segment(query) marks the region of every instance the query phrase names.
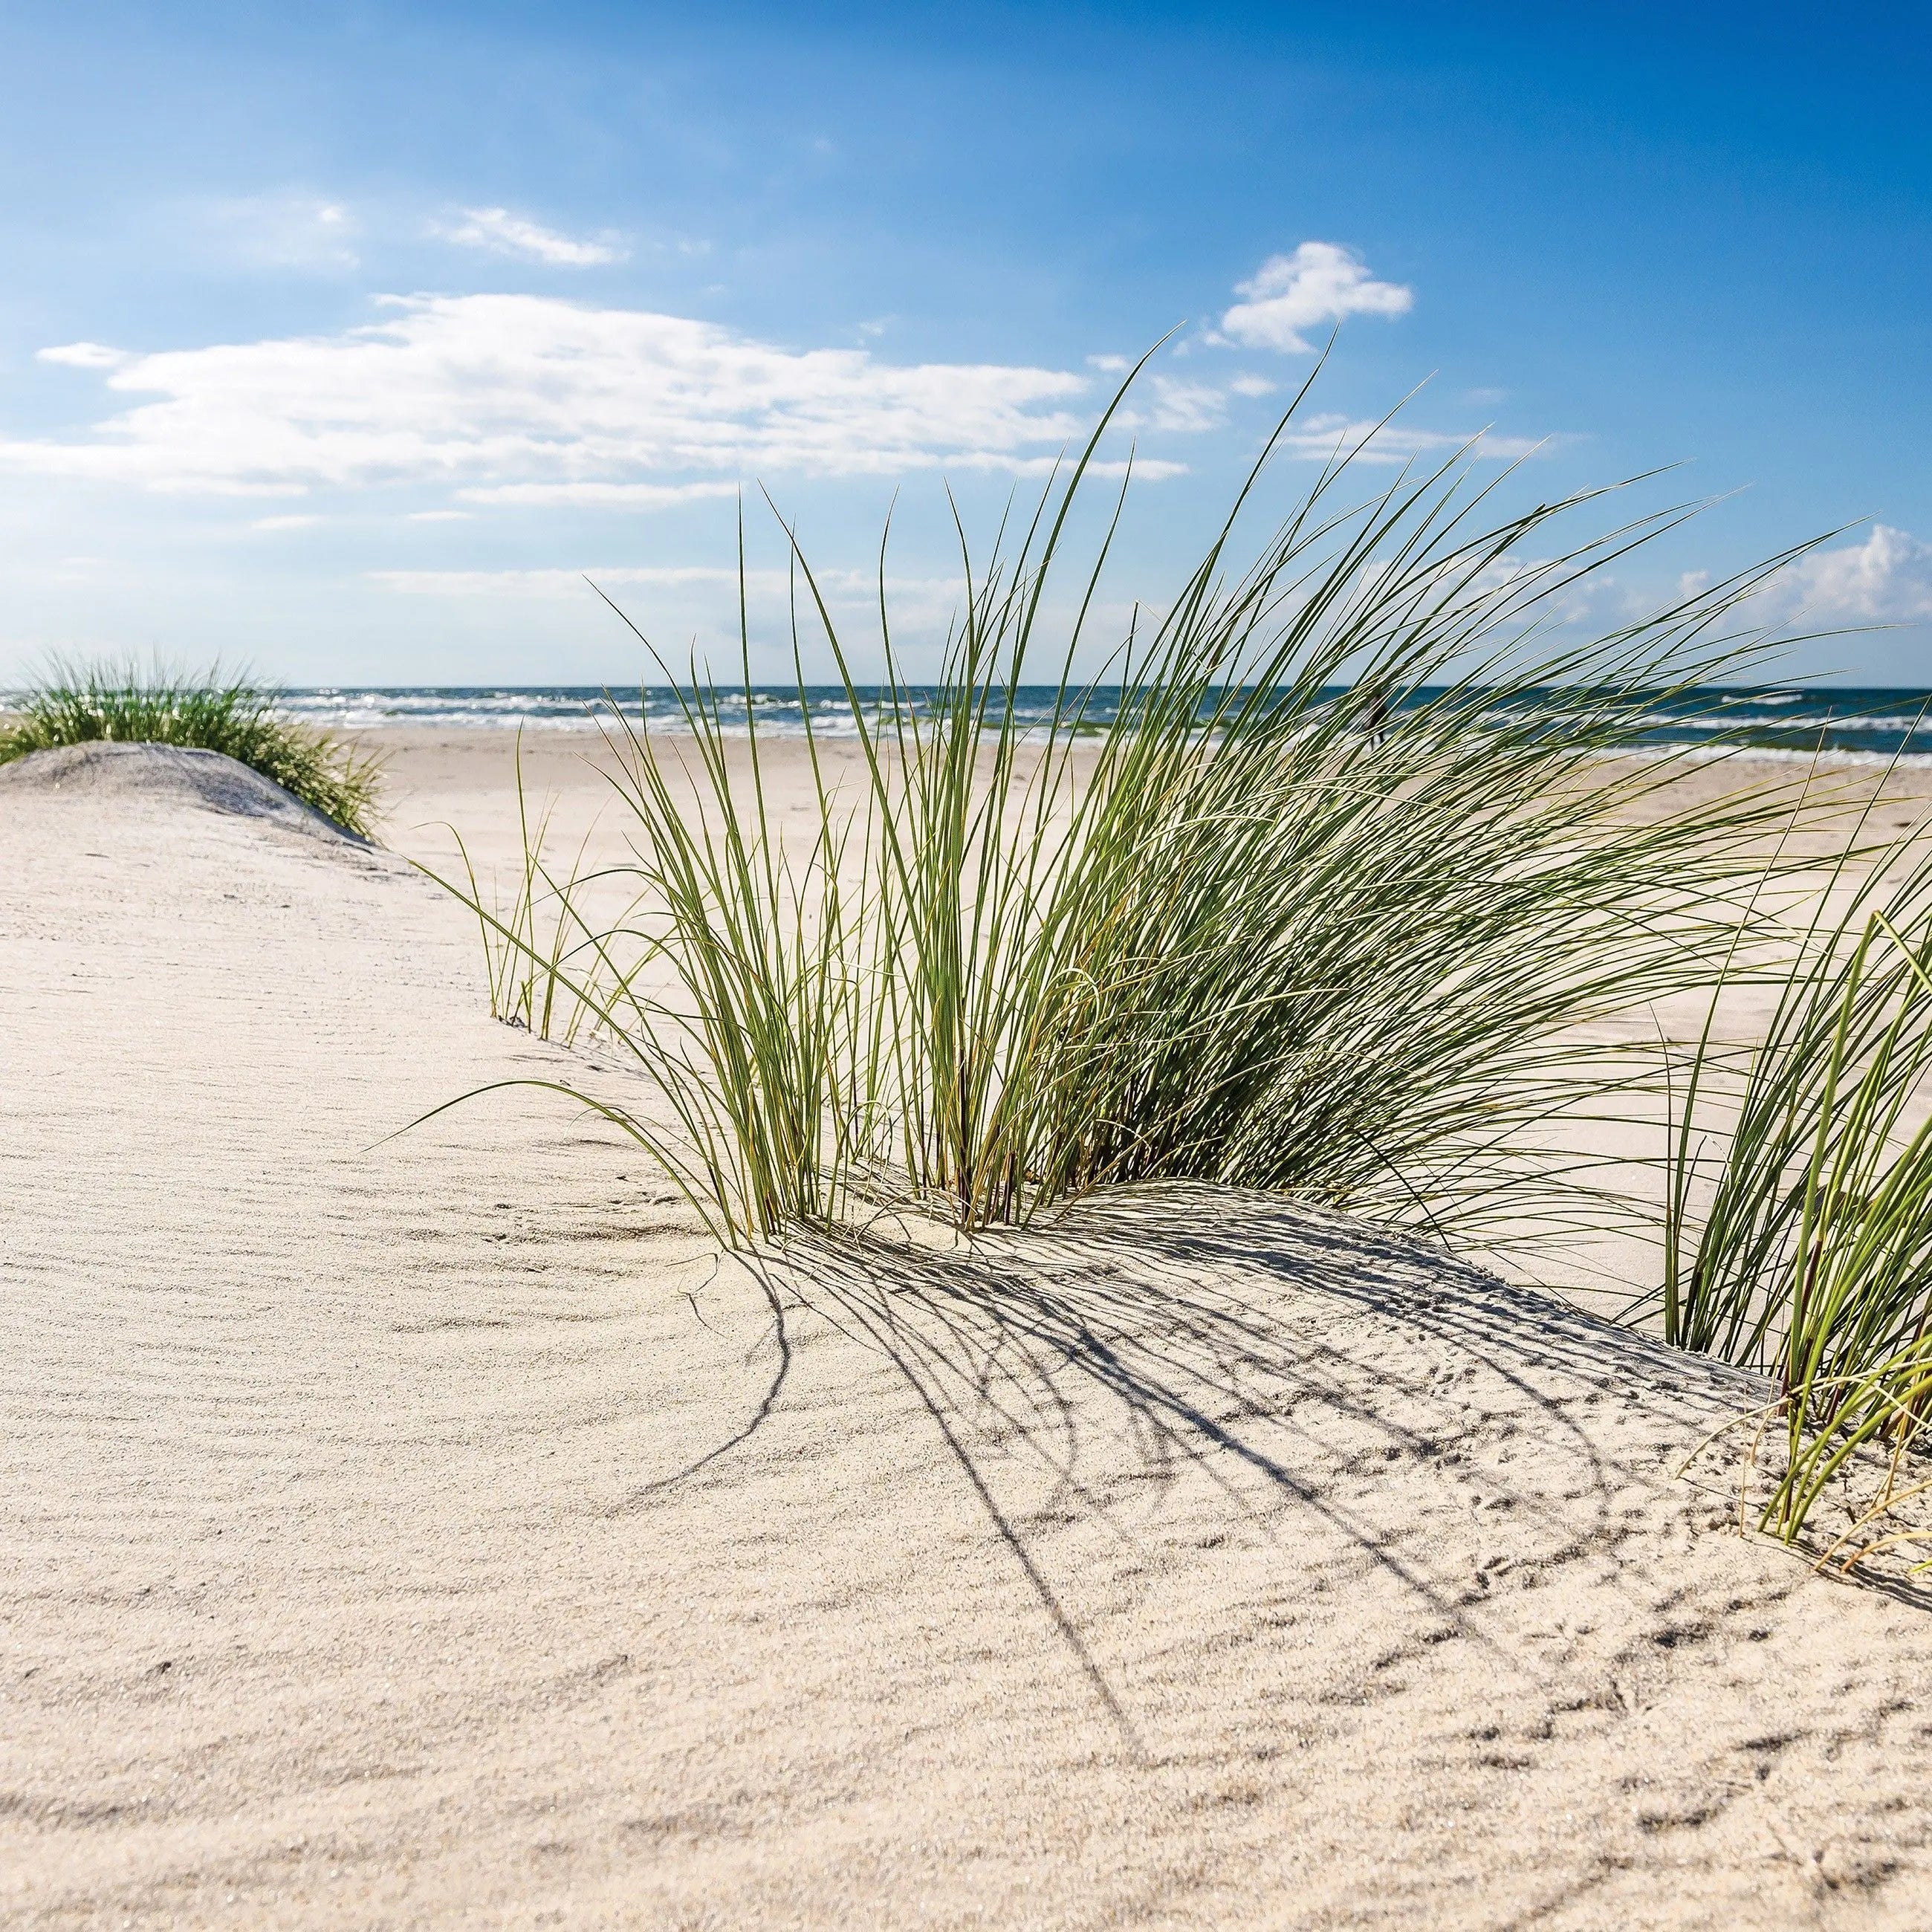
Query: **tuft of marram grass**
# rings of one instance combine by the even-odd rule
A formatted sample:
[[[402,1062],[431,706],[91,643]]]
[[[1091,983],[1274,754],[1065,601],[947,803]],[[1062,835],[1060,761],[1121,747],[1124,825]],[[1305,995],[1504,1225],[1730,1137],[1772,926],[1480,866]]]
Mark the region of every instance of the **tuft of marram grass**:
[[[1228,566],[1233,518],[1151,632],[1124,640],[1100,684],[1071,675],[1109,542],[1082,572],[1071,628],[1048,638],[1040,614],[1091,446],[1010,554],[980,565],[962,538],[966,590],[934,692],[903,675],[880,566],[880,686],[869,686],[795,542],[793,643],[814,792],[803,836],[786,840],[770,808],[755,706],[736,757],[727,698],[751,682],[742,597],[739,688],[689,667],[678,688],[684,735],[652,734],[611,706],[604,731],[636,854],[628,913],[597,915],[580,869],[553,870],[528,825],[516,903],[488,907],[470,879],[498,998],[536,1030],[568,1036],[587,1019],[633,1058],[673,1118],[591,1102],[649,1150],[728,1246],[836,1225],[884,1196],[938,1206],[964,1229],[1024,1219],[1112,1184],[1168,1178],[1266,1189],[1455,1237],[1599,1229],[1616,1203],[1584,1162],[1538,1150],[1544,1124],[1669,1083],[1670,1051],[1590,1046],[1579,1030],[1632,1018],[1669,995],[1773,980],[1781,997],[1729,1112],[1705,1105],[1726,1071],[1708,1030],[1676,1100],[1664,1215],[1664,1283],[1646,1305],[1675,1345],[1772,1372],[1788,1451],[1760,1526],[1795,1541],[1835,1480],[1864,1477],[1848,1563],[1888,1543],[1932,1540],[1901,1514],[1932,1487],[1916,1457],[1932,1408],[1932,1126],[1914,1127],[1932,1072],[1932,844],[1910,841],[1846,889],[1852,866],[1874,856],[1849,838],[1825,910],[1794,940],[1760,908],[1796,878],[1765,844],[1792,823],[1803,785],[1669,808],[1659,796],[1682,759],[1622,760],[1658,706],[1744,671],[1761,646],[1733,614],[1785,556],[1576,649],[1540,648],[1538,625],[1600,566],[1672,526],[1674,512],[1570,547],[1550,535],[1588,496],[1474,527],[1465,470],[1454,464],[1334,508],[1344,454],[1243,571]],[[804,651],[815,638],[837,663],[860,776],[842,790],[803,698]],[[1017,698],[1043,652],[1059,698],[1049,729],[1024,728]]]
[[[1932,1534],[1906,1507],[1932,1492],[1923,1460],[1932,1408],[1932,1123],[1922,1118],[1932,1070],[1932,843],[1922,831],[1875,854],[1847,849],[1789,958],[1771,1022],[1738,1066],[1708,1024],[1681,1090],[1670,1150],[1664,1283],[1642,1312],[1658,1316],[1667,1340],[1772,1376],[1778,1393],[1760,1420],[1783,1434],[1784,1462],[1761,1505],[1760,1528],[1795,1543],[1833,1485],[1852,1520],[1831,1550],[1847,1568],[1888,1545],[1932,1548]],[[1736,1090],[1729,1118],[1714,1123],[1706,1094]]]
[[[149,742],[218,752],[249,766],[351,833],[368,838],[380,788],[380,762],[278,714],[274,691],[223,674],[218,665],[201,676],[152,670],[130,664],[79,669],[60,665],[13,702],[13,716],[0,724],[0,764],[39,751],[92,742]]]
[[[1731,613],[1781,558],[1578,649],[1540,646],[1538,626],[1600,566],[1674,524],[1672,512],[1575,545],[1551,540],[1582,496],[1487,526],[1462,462],[1338,503],[1351,454],[1340,454],[1245,570],[1231,565],[1234,516],[1150,632],[1120,640],[1100,684],[1074,678],[1112,531],[1072,580],[1073,622],[1052,637],[1042,612],[1099,430],[1069,475],[1050,484],[1015,549],[982,562],[961,538],[966,587],[932,698],[903,674],[880,566],[880,686],[860,686],[850,646],[794,542],[793,647],[801,689],[807,640],[820,640],[838,667],[861,776],[840,791],[804,708],[816,808],[789,842],[768,808],[755,712],[744,761],[730,757],[723,690],[694,664],[679,680],[685,738],[656,736],[614,711],[605,729],[635,853],[634,914],[602,922],[538,854],[526,863],[524,901],[547,906],[556,944],[465,893],[501,966],[514,953],[536,971],[552,1011],[584,1010],[668,1103],[674,1126],[593,1102],[647,1148],[725,1244],[782,1238],[789,1225],[832,1223],[882,1192],[937,1206],[964,1228],[1024,1219],[1114,1183],[1185,1178],[1264,1188],[1448,1234],[1575,1212],[1576,1175],[1525,1150],[1552,1114],[1630,1075],[1577,1042],[1577,1029],[1707,982],[1732,942],[1764,836],[1791,804],[1771,795],[1640,813],[1677,766],[1611,763],[1657,701],[1737,674],[1757,646]],[[1042,669],[1059,692],[1051,728],[1030,734],[1016,700]],[[740,676],[749,686],[750,628],[742,622]]]

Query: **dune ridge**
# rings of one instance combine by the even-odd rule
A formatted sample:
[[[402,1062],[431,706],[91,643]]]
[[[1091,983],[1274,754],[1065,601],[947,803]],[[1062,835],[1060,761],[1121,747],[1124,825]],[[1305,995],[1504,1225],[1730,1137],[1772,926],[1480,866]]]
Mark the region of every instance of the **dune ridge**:
[[[15,799],[62,793],[142,800],[153,803],[167,800],[245,818],[269,820],[286,830],[360,845],[368,842],[330,820],[272,780],[231,757],[208,749],[160,744],[96,740],[35,752],[0,765],[0,788]]]
[[[633,1147],[557,1103],[502,1094],[386,1138],[464,1090],[520,1075],[622,1077],[485,1018],[470,928],[402,862],[119,758],[113,783],[0,783],[5,1078],[0,1084],[0,1412],[8,1720],[0,1737],[0,1917],[24,1924],[1922,1925],[1932,1914],[1928,1616],[1907,1595],[1845,1588],[1736,1532],[1723,1491],[1674,1478],[1682,1455],[1757,1385],[1375,1230],[1252,1198],[1174,1193],[1094,1202],[1053,1230],[958,1245],[917,1226],[800,1247],[782,1268],[722,1265]]]

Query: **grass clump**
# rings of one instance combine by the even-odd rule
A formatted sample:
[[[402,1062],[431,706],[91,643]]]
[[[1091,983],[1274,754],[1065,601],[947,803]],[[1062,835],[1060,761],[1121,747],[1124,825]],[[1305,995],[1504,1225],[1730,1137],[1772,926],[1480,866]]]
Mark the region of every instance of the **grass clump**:
[[[201,676],[142,670],[132,663],[78,670],[58,664],[45,678],[13,700],[13,715],[0,722],[0,764],[37,752],[92,742],[149,742],[217,752],[248,765],[356,836],[368,838],[380,788],[380,764],[374,756],[360,756],[328,735],[295,724],[278,712],[275,692],[223,674],[218,665]]]
[[[1612,764],[1652,706],[1736,671],[1752,646],[1725,629],[1736,604],[1780,560],[1578,649],[1543,644],[1540,628],[1601,566],[1674,524],[1672,512],[1575,544],[1558,533],[1589,496],[1490,522],[1462,461],[1348,498],[1360,472],[1341,454],[1243,568],[1234,561],[1236,524],[1269,459],[1164,614],[1118,638],[1098,680],[1076,678],[1118,519],[1077,568],[1065,558],[1070,516],[1100,432],[1012,542],[982,560],[961,536],[964,590],[935,687],[912,683],[893,640],[881,554],[878,638],[886,677],[873,686],[794,543],[794,662],[821,644],[838,668],[852,756],[836,756],[804,706],[814,802],[788,838],[767,800],[766,748],[754,712],[740,742],[718,686],[692,665],[680,683],[684,736],[662,738],[614,712],[605,728],[634,848],[632,914],[600,920],[573,879],[526,862],[523,902],[561,917],[567,943],[544,945],[468,891],[499,964],[516,954],[632,1058],[670,1112],[603,1107],[657,1157],[724,1242],[766,1240],[884,1197],[920,1200],[965,1228],[1028,1219],[1102,1186],[1169,1178],[1263,1187],[1450,1234],[1565,1212],[1579,1175],[1526,1148],[1541,1123],[1630,1073],[1578,1043],[1578,1029],[1702,982],[1723,952],[1778,800],[1661,807],[1671,761]],[[1049,724],[1029,728],[1018,694],[1042,682],[1057,693]]]
[[[457,887],[482,924],[496,1010],[560,1038],[587,1022],[641,1071],[658,1105],[589,1102],[646,1148],[727,1246],[841,1225],[874,1203],[916,1201],[967,1230],[1028,1220],[1111,1185],[1165,1179],[1273,1190],[1460,1240],[1539,1241],[1647,1211],[1618,1185],[1619,1163],[1556,1150],[1580,1118],[1635,1117],[1675,1080],[1659,1291],[1637,1307],[1674,1345],[1770,1374],[1787,1451],[1760,1526],[1796,1541],[1832,1483],[1858,1478],[1848,1561],[1922,1533],[1900,1524],[1932,1408],[1932,1124],[1919,1124],[1932,1068],[1932,852],[1922,840],[1875,854],[1851,831],[1808,926],[1786,933],[1776,909],[1818,884],[1772,845],[1790,828],[1809,783],[1674,804],[1663,795],[1684,755],[1628,756],[1656,711],[1748,670],[1761,647],[1738,608],[1788,555],[1575,647],[1550,647],[1543,632],[1600,566],[1675,526],[1674,511],[1572,544],[1559,531],[1594,496],[1490,521],[1460,461],[1349,498],[1353,460],[1342,452],[1244,566],[1234,561],[1236,524],[1268,462],[1165,612],[1118,638],[1098,678],[1076,678],[1119,515],[1054,600],[1093,442],[1014,540],[982,560],[961,533],[964,591],[934,685],[913,682],[894,640],[881,548],[875,685],[794,540],[791,636],[812,790],[802,822],[781,826],[756,706],[730,702],[750,685],[751,634],[742,592],[738,686],[686,668],[674,736],[610,710],[604,734],[632,846],[622,914],[597,910],[610,875],[552,867],[526,812],[523,870],[508,909]],[[1701,991],[1713,1005],[1684,1081],[1666,1048],[1592,1042],[1645,1033],[1654,1001]],[[1768,1031],[1738,1062],[1714,1034],[1718,1003],[1742,985],[1778,988]],[[803,664],[822,646],[842,681],[839,748],[805,699]],[[1044,682],[1054,698],[1043,728],[1020,694]]]
[[[1691,1060],[1669,1159],[1665,1278],[1653,1306],[1667,1340],[1772,1376],[1778,1395],[1762,1418],[1783,1433],[1784,1462],[1760,1508],[1760,1526],[1790,1542],[1798,1539],[1831,1485],[1840,1484],[1852,1521],[1833,1549],[1850,1548],[1845,1567],[1888,1544],[1932,1544],[1932,1533],[1903,1522],[1903,1507],[1932,1490],[1919,1472],[1932,1402],[1932,1124],[1922,1118],[1932,1059],[1932,851],[1915,835],[1853,877],[1854,852],[1840,859],[1789,965],[1768,1026],[1738,1069],[1708,1023]],[[1735,1090],[1729,1118],[1713,1126],[1700,1102],[1709,1090]]]

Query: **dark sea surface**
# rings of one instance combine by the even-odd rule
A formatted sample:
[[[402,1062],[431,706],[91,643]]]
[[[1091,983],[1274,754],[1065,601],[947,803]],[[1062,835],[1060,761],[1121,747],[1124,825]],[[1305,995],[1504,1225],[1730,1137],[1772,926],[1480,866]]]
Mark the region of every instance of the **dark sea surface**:
[[[1838,686],[1717,688],[1682,695],[1651,709],[1632,736],[1633,745],[1712,746],[1739,743],[1756,752],[1794,758],[1886,758],[1898,754],[1932,756],[1932,689]],[[289,688],[283,695],[284,709],[302,720],[340,729],[404,724],[440,728],[594,730],[596,716],[614,703],[629,718],[673,730],[681,722],[676,698],[670,690],[583,686],[398,687],[331,686]],[[722,704],[726,724],[741,728],[754,707],[760,730],[780,736],[802,735],[806,706],[814,730],[828,736],[850,735],[854,729],[844,691],[834,686],[796,688],[773,686],[725,692]],[[1023,723],[1044,724],[1051,719],[1057,694],[1052,686],[1022,688],[1019,709]],[[1111,701],[1103,696],[1089,701],[1088,722],[1099,725],[1110,715]]]

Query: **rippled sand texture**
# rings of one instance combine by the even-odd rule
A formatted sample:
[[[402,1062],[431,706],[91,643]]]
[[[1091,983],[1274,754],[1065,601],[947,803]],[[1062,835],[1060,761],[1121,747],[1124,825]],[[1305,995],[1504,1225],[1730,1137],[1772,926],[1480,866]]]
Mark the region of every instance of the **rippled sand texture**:
[[[800,1256],[780,1275],[722,1267],[624,1142],[538,1094],[502,1094],[384,1138],[467,1088],[571,1063],[484,1017],[470,933],[398,860],[209,802],[165,772],[122,788],[0,781],[0,1920],[14,1925],[1922,1925],[1932,1922],[1932,1617],[1905,1598],[1839,1587],[1726,1528],[1724,1498],[1670,1479],[1675,1460],[1756,1386],[1376,1234],[1258,1202],[1174,1196],[1090,1209],[1058,1232],[959,1250],[920,1229]]]

